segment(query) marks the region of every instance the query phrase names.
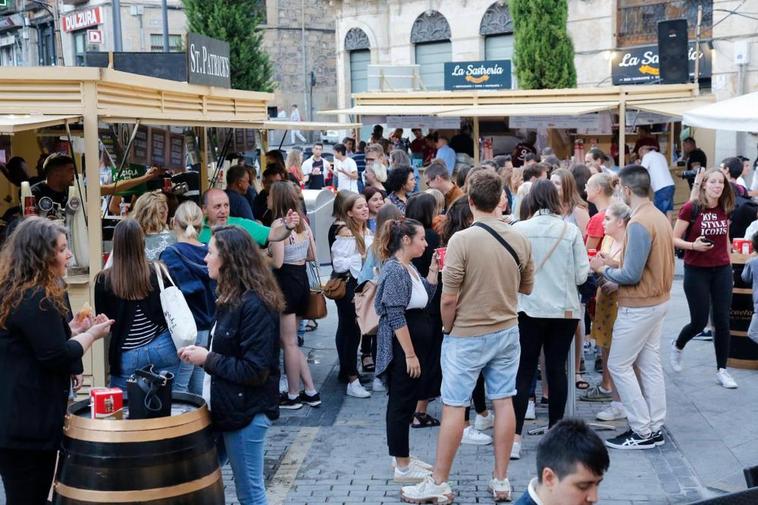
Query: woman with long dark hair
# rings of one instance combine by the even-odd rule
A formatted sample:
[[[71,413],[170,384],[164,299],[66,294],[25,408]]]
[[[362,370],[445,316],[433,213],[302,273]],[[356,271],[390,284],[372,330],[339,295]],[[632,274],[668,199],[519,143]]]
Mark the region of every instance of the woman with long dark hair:
[[[320,397],[315,387],[306,357],[298,346],[297,331],[299,320],[307,310],[310,287],[305,262],[314,260],[316,247],[312,232],[306,221],[305,215],[301,214],[299,223],[291,233],[289,238],[269,245],[276,280],[285,297],[285,308],[280,317],[280,340],[284,355],[284,361],[289,391],[281,397],[280,408],[289,409],[300,409],[304,403],[316,408],[321,405]],[[275,221],[284,219],[289,209],[298,209],[298,196],[295,186],[289,182],[274,182],[268,196],[270,210]],[[301,378],[304,388],[303,392],[299,389]]]
[[[42,505],[46,503],[55,468],[56,455],[62,441],[64,417],[72,383],[75,390],[81,388],[83,367],[81,358],[94,342],[106,336],[114,321],[101,314],[96,317],[83,313],[72,320],[64,280],[67,264],[72,256],[67,244],[65,228],[45,218],[29,217],[21,222],[5,244],[0,255],[0,282],[3,288],[0,298],[0,445],[0,472],[8,505]]]
[[[385,204],[385,193],[382,191],[372,186],[366,186],[362,193],[366,199],[369,207],[369,211],[370,215],[368,223],[369,228],[375,235],[377,232],[377,215],[379,211]]]
[[[116,225],[113,237],[113,265],[98,274],[95,281],[95,307],[116,321],[112,328],[108,352],[111,386],[126,390],[126,382],[136,369],[152,364],[159,370],[166,370],[176,374],[179,366],[179,361],[173,341],[167,327],[161,303],[155,263],[147,262],[144,252],[144,236],[140,226],[135,219],[124,219]],[[176,391],[183,389],[181,384],[174,383]]]
[[[409,195],[413,192],[416,182],[413,172],[410,166],[400,165],[390,171],[385,186],[390,193],[387,198],[388,201],[399,208],[404,214],[405,212]]]
[[[380,318],[377,340],[377,375],[387,374],[389,394],[386,414],[387,440],[390,455],[395,458],[394,481],[416,484],[431,474],[430,465],[411,458],[409,451],[409,425],[413,418],[417,402],[428,398],[428,375],[434,373],[435,367],[439,368],[439,358],[435,362],[433,324],[427,309],[436,289],[438,277],[438,266],[436,253],[432,258],[425,279],[411,262],[423,255],[427,247],[424,228],[419,222],[410,218],[385,222],[380,247],[380,257],[384,262],[376,293],[375,308]]]
[[[203,367],[206,373],[202,394],[210,408],[214,428],[222,434],[219,449],[221,461],[228,459],[233,473],[237,499],[242,505],[263,505],[267,503],[264,481],[264,451],[266,434],[273,421],[279,417],[279,313],[285,309],[284,298],[262,254],[247,232],[238,226],[222,226],[214,228],[206,261],[210,275],[217,283],[217,313],[211,334],[210,349],[194,345],[181,348],[178,353],[183,361]]]
[[[373,235],[367,226],[369,211],[365,197],[356,193],[349,193],[343,201],[342,210],[344,224],[337,228],[335,240],[331,247],[333,271],[335,275],[343,277],[346,282],[345,296],[335,301],[338,313],[338,324],[335,340],[340,363],[339,379],[347,383],[346,395],[367,399],[371,395],[360,383],[357,368],[357,352],[361,337],[353,301],[357,281],[369,248],[373,241]]]
[[[723,173],[716,168],[704,173],[701,180],[696,179],[693,189],[697,196],[697,200],[686,202],[680,211],[674,229],[674,246],[684,250],[684,289],[690,312],[690,322],[683,327],[670,352],[671,367],[677,372],[682,371],[682,360],[684,347],[693,337],[703,330],[708,321],[709,309],[713,319],[714,331],[713,341],[716,355],[717,382],[725,388],[734,389],[738,386],[726,369],[730,342],[729,322],[733,281],[730,257],[729,228],[729,216],[734,207],[735,197],[731,186]]]

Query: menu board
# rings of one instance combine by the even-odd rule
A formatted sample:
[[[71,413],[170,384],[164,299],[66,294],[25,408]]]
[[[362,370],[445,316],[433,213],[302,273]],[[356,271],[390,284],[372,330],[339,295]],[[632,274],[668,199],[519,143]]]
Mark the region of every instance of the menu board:
[[[107,152],[111,160],[117,160],[116,151],[116,141],[110,128],[100,128],[99,131],[99,137],[101,141],[103,146]]]
[[[148,160],[148,129],[144,126],[140,126],[135,137],[132,148],[132,154],[131,159],[133,163],[140,164],[147,164]]]
[[[184,166],[184,136],[181,134],[171,134],[170,137],[169,166],[172,168],[180,168]]]
[[[151,131],[151,162],[153,165],[163,167],[166,163],[166,133],[164,130],[153,128]]]

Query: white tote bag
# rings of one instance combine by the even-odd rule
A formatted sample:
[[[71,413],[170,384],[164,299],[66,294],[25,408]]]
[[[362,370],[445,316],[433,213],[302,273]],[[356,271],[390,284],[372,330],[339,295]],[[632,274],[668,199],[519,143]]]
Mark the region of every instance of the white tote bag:
[[[197,329],[195,321],[191,311],[185,299],[183,294],[175,284],[166,268],[156,261],[154,264],[160,289],[160,299],[165,319],[173,341],[177,350],[183,347],[195,344],[197,336]],[[168,287],[164,287],[163,277],[164,274],[172,284]]]

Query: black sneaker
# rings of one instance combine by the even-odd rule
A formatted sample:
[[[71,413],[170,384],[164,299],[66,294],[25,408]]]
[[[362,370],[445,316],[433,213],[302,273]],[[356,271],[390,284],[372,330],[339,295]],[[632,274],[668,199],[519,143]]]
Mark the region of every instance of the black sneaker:
[[[662,430],[659,430],[655,432],[654,431],[651,437],[653,440],[655,444],[655,446],[661,446],[665,444],[665,440],[663,435]]]
[[[299,397],[295,399],[290,399],[287,393],[283,393],[280,398],[279,404],[279,408],[289,410],[295,410],[299,409],[303,407],[303,403],[301,402]]]
[[[693,340],[704,341],[712,341],[713,339],[713,332],[711,329],[707,329],[697,334],[693,337]]]
[[[631,430],[628,431],[616,437],[605,440],[605,445],[611,448],[623,450],[634,450],[651,449],[657,447],[652,435],[645,438],[637,434]]]
[[[303,404],[306,404],[312,407],[319,407],[322,403],[318,392],[313,395],[308,395],[305,391],[301,391],[298,400],[300,402]]]

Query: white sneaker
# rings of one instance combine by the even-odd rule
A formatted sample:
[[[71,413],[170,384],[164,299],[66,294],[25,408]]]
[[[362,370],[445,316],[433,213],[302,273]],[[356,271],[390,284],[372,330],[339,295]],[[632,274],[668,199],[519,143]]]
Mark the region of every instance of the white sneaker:
[[[431,471],[433,470],[433,465],[425,462],[414,455],[410,455],[410,465],[426,470]],[[392,461],[392,468],[396,468],[397,464],[396,460],[393,456]]]
[[[528,404],[525,416],[525,420],[535,420],[536,418],[535,405],[535,401],[530,399],[528,403]]]
[[[405,486],[401,488],[401,501],[408,503],[418,503],[444,505],[453,503],[454,496],[451,488],[447,482],[436,484],[432,476],[428,476],[418,484],[411,486]]]
[[[461,444],[478,445],[487,445],[492,444],[492,437],[486,434],[479,431],[471,426],[467,426],[464,430],[462,439]]]
[[[669,356],[670,362],[672,369],[676,372],[681,372],[683,367],[682,366],[683,350],[678,349],[676,346],[676,341],[672,342],[671,350]]]
[[[484,431],[490,429],[494,426],[494,421],[495,417],[493,412],[489,412],[487,416],[482,416],[477,414],[475,418],[474,425],[475,429],[479,431]]]
[[[279,392],[282,393],[287,393],[289,390],[289,388],[286,374],[282,374],[280,377],[279,386]]]
[[[725,388],[730,389],[735,389],[739,386],[737,384],[725,368],[720,368],[722,369],[718,369],[716,376],[718,383]]]
[[[419,483],[432,474],[430,470],[423,469],[412,464],[410,464],[404,471],[397,467],[394,470],[394,481],[400,483]]]
[[[386,391],[386,387],[385,386],[381,379],[377,377],[376,376],[373,380],[372,385],[372,391],[377,392],[382,392]]]
[[[509,482],[507,478],[500,480],[493,477],[490,481],[488,487],[493,496],[494,502],[511,501],[511,487]]]
[[[511,450],[510,459],[513,460],[519,460],[520,458],[521,444],[520,442],[514,442]]]
[[[346,395],[358,398],[367,398],[371,396],[371,393],[364,388],[360,383],[359,379],[355,379],[355,380],[347,385],[346,391]]]
[[[624,419],[627,417],[625,410],[623,406],[619,406],[615,404],[617,402],[612,402],[608,407],[600,411],[596,416],[597,419],[603,421],[612,421]]]

